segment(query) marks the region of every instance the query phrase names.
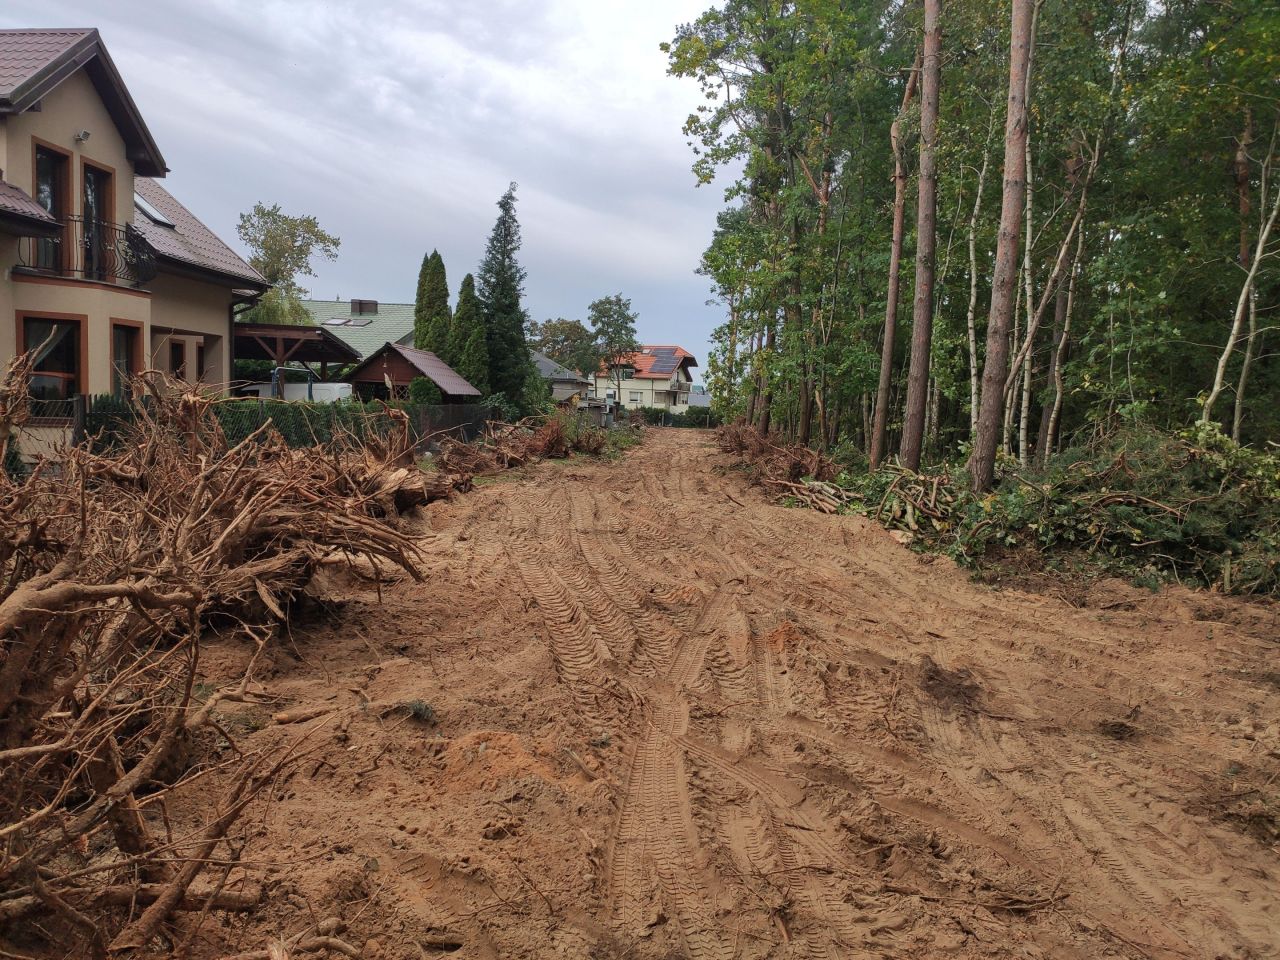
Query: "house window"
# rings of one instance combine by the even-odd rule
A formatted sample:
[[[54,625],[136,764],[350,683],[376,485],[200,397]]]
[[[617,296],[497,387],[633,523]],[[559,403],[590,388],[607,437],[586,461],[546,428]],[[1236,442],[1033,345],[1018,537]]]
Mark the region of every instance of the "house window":
[[[196,375],[197,381],[202,382],[205,380],[206,372],[206,358],[205,347],[202,343],[197,345],[197,351],[196,362],[197,368]]]
[[[83,189],[83,203],[82,207],[84,272],[86,278],[104,281],[111,278],[109,223],[111,216],[111,174],[107,170],[85,164],[82,171]]]
[[[177,379],[186,379],[185,345],[185,341],[175,340],[170,343],[170,372],[173,377]]]
[[[118,396],[124,395],[127,379],[139,372],[138,366],[140,331],[137,327],[121,324],[112,324],[112,373],[113,391]]]
[[[80,348],[81,329],[79,321],[23,317],[23,350],[34,351],[35,357],[30,384],[30,394],[33,399],[43,401],[69,401],[78,391],[81,373]]]
[[[67,154],[37,145],[35,152],[35,169],[34,198],[41,207],[55,219],[62,220],[68,215],[69,161]],[[62,270],[62,236],[39,239],[35,245],[35,265],[38,269]]]
[[[641,391],[629,391],[629,402],[637,404],[641,402],[642,396]]]
[[[612,389],[606,390],[606,398],[609,400],[616,400],[616,391]]]

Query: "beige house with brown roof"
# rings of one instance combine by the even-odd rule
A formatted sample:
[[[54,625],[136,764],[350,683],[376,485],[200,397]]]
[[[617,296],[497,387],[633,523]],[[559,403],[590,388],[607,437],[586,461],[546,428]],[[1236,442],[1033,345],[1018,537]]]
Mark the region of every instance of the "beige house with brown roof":
[[[233,309],[266,291],[266,281],[157,182],[167,174],[166,163],[95,29],[42,30],[0,30],[0,363],[25,350],[39,348],[31,392],[49,419],[65,417],[75,396],[114,393],[122,376],[149,367],[222,390],[231,378]]]
[[[691,368],[698,365],[694,355],[676,345],[642,345],[639,351],[630,355],[619,365],[595,372],[593,395],[613,401],[628,409],[649,408],[663,409],[671,413],[681,413],[688,409],[692,382]],[[621,372],[621,394],[619,390],[618,376]]]

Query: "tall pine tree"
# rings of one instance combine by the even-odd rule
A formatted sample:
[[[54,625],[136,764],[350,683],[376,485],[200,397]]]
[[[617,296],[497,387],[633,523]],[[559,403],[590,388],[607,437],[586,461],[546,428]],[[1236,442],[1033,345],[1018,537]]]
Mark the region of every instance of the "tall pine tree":
[[[513,181],[498,203],[500,214],[491,234],[476,280],[477,294],[485,325],[489,358],[489,386],[492,392],[501,394],[514,403],[522,403],[531,364],[525,333],[526,315],[521,303],[526,273],[515,258],[521,245],[520,229],[515,212],[515,193],[517,186]]]
[[[457,372],[483,394],[489,394],[489,356],[485,323],[476,294],[474,277],[467,273],[461,284],[457,305],[453,315],[450,336],[450,351],[453,359],[449,361]]]
[[[450,339],[451,315],[445,267],[439,252],[434,249],[423,261],[419,276],[414,315],[414,344],[416,348],[433,352],[447,363],[452,363]]]

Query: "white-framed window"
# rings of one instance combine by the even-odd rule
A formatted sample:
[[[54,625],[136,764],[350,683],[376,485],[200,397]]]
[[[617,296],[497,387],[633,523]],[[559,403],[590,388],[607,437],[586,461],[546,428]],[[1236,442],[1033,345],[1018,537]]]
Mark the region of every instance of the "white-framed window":
[[[642,399],[642,395],[640,391],[629,391],[629,402],[634,403],[640,403]]]

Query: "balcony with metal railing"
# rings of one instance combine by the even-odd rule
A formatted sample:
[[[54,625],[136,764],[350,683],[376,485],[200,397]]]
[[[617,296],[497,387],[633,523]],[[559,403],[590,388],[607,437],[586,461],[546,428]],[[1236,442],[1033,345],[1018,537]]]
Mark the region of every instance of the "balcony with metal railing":
[[[122,286],[138,287],[153,279],[157,272],[155,252],[146,239],[130,224],[120,224],[77,216],[60,217],[61,233],[51,237],[24,237],[20,243],[18,269],[33,274],[80,279]]]

